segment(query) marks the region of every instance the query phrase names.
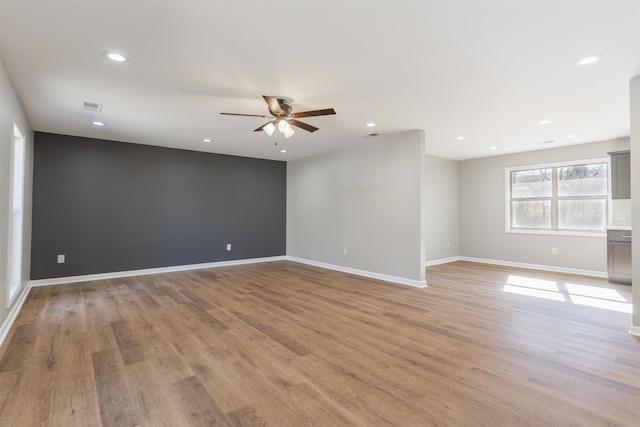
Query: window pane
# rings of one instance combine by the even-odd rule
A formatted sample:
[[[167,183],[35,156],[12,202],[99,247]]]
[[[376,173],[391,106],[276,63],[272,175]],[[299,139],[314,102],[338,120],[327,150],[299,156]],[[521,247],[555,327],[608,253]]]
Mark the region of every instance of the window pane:
[[[22,275],[23,222],[24,198],[25,138],[18,125],[14,121],[14,133],[13,156],[12,174],[11,203],[12,214],[10,218],[9,253],[9,261],[8,270],[9,284],[8,295],[10,300],[15,296],[22,285],[23,280]]]
[[[607,196],[607,163],[599,163],[601,164],[579,165],[558,168],[558,196]]]
[[[518,171],[514,171],[511,175],[512,183],[511,194],[512,198],[551,197],[552,189],[552,168],[545,168],[543,169],[538,169]]]
[[[512,202],[512,226],[515,228],[551,228],[551,202],[548,200],[541,200],[539,201],[516,201]]]
[[[603,230],[606,222],[606,203],[604,199],[588,199],[586,200],[560,200],[558,205],[559,213],[559,228],[563,229],[586,230]]]

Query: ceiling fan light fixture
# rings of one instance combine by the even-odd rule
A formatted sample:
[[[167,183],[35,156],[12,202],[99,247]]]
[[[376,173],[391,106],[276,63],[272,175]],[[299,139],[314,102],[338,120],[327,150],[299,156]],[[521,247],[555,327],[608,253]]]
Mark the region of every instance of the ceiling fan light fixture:
[[[265,126],[264,126],[263,130],[270,136],[273,135],[273,134],[276,129],[276,126],[272,123],[270,123]]]
[[[278,121],[278,130],[283,133],[288,129],[290,129],[290,125],[289,124],[286,120],[282,119]]]
[[[287,129],[283,132],[286,139],[294,135],[295,133],[295,131],[289,126],[287,126]]]
[[[279,119],[277,127],[279,132],[283,133],[285,137],[285,138],[289,138],[295,134],[295,132],[291,127],[287,120],[283,119]]]

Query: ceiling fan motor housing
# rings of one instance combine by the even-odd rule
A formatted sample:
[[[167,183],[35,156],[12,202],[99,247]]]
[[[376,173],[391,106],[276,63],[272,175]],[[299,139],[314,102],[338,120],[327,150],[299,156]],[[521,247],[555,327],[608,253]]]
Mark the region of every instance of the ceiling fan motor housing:
[[[282,116],[287,117],[291,114],[292,110],[292,106],[287,103],[285,99],[279,99],[281,98],[277,99],[277,100],[281,110],[283,111],[279,112],[274,112],[270,110],[271,114],[275,116]]]

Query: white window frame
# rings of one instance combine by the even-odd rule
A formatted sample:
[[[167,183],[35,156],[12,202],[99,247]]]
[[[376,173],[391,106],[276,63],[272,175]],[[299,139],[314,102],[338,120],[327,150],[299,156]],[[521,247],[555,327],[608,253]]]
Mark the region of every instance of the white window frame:
[[[11,306],[23,287],[23,249],[24,227],[24,198],[26,155],[26,135],[14,116],[11,148],[10,153],[10,188],[8,244],[7,275],[7,307]]]
[[[536,169],[551,168],[598,163],[607,163],[607,194],[606,201],[607,205],[606,210],[605,227],[608,223],[608,219],[612,217],[611,184],[611,163],[609,157],[596,158],[570,161],[566,161],[529,165],[514,166],[505,168],[505,233],[524,234],[549,235],[582,236],[587,237],[599,237],[606,238],[606,229],[596,231],[564,230],[534,229],[511,228],[511,172],[516,171]]]

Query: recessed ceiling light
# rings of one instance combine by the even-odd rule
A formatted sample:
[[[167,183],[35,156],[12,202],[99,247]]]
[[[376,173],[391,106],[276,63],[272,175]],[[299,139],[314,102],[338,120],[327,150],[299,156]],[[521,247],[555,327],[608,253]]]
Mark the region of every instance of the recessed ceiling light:
[[[377,125],[373,122],[370,122],[365,125],[367,127],[374,127]]]
[[[492,150],[496,150],[499,148],[496,146],[491,146],[490,149]]]
[[[546,120],[542,120],[537,123],[540,125],[546,125],[551,123],[551,120],[550,120],[544,119]]]
[[[287,153],[287,150],[286,149],[282,149],[281,148],[280,153]]]
[[[570,135],[568,135],[567,138],[574,138],[578,135],[572,134]]]
[[[105,126],[105,123],[100,121],[93,121],[92,124],[96,126]]]
[[[203,142],[208,143],[212,142],[212,139],[210,138],[205,138],[204,137]]]
[[[605,56],[601,54],[596,54],[598,55],[592,55],[585,57],[582,58],[575,62],[576,65],[587,65],[592,64],[599,61]]]
[[[458,135],[457,140],[463,140],[466,138],[463,136],[459,136]]]
[[[125,57],[121,54],[117,52],[105,52],[105,55],[111,60],[117,62],[124,62],[126,61],[126,57]]]

